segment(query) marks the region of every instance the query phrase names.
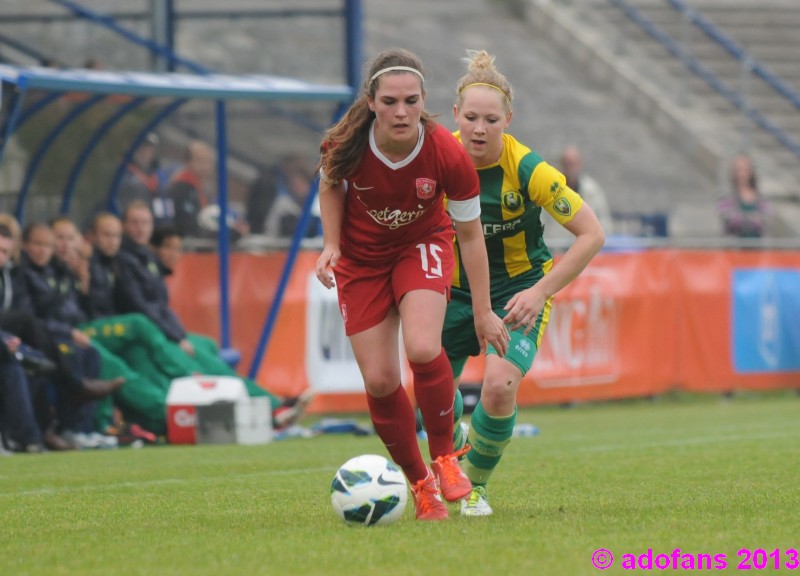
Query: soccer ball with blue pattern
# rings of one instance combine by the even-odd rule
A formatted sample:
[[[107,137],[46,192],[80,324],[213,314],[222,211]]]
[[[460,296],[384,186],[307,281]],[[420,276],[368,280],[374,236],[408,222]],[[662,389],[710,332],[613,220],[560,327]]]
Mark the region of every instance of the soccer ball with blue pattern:
[[[402,515],[408,500],[408,490],[405,476],[397,466],[381,455],[361,455],[348,460],[336,472],[331,487],[331,503],[337,515],[348,524],[371,526],[391,524],[399,519]]]

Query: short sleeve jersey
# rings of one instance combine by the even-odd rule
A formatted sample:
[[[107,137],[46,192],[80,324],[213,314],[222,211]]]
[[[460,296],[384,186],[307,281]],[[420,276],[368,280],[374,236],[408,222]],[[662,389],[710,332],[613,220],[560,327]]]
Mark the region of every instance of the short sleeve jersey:
[[[435,123],[428,131],[420,125],[420,137],[415,148],[408,157],[397,163],[391,161],[382,154],[375,143],[370,128],[370,141],[357,168],[346,179],[345,215],[342,230],[341,249],[343,254],[358,261],[367,262],[384,261],[403,251],[410,244],[422,241],[430,234],[453,228],[452,220],[445,209],[444,196],[456,201],[475,201],[474,217],[478,217],[479,182],[471,161],[462,146],[449,131]]]
[[[480,181],[481,220],[489,260],[491,292],[494,303],[532,285],[542,277],[552,263],[552,256],[542,237],[541,210],[545,210],[560,224],[569,223],[584,204],[581,197],[566,186],[565,176],[547,163],[537,154],[508,134],[503,134],[503,152],[498,162],[477,170]],[[457,249],[457,265],[454,272],[453,289],[470,291],[460,256]],[[460,142],[460,133],[455,136]]]

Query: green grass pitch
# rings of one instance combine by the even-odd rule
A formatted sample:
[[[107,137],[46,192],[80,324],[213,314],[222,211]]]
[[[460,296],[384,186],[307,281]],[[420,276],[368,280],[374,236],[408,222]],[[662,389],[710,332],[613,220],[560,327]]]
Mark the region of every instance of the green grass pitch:
[[[536,423],[541,435],[513,440],[489,486],[494,515],[487,518],[461,518],[453,504],[449,521],[437,523],[416,523],[411,502],[398,524],[374,528],[348,527],[336,517],[329,503],[330,482],[337,467],[353,455],[385,452],[375,436],[326,435],[310,439],[289,439],[262,446],[170,446],[0,458],[0,576],[325,575],[565,575],[651,573],[799,573],[786,569],[788,549],[800,550],[800,397],[794,391],[723,399],[716,396],[684,397],[522,410],[518,421]],[[681,554],[725,555],[727,570],[622,569],[624,555],[671,554],[677,548]],[[741,549],[772,553],[768,569],[737,570]],[[602,572],[591,565],[592,552],[602,547],[614,555],[614,566]],[[773,570],[774,557],[783,569]]]

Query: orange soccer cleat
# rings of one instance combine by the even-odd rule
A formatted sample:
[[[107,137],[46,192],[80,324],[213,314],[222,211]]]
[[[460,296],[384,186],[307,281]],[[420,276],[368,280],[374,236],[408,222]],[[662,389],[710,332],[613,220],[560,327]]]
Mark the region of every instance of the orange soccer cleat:
[[[419,520],[443,520],[448,518],[448,511],[441,498],[436,478],[432,471],[428,469],[428,475],[423,479],[415,483],[412,487],[412,491],[414,499],[416,512],[416,518]]]
[[[471,447],[467,444],[464,448],[452,454],[438,457],[432,464],[433,470],[438,480],[444,499],[450,502],[454,502],[462,499],[470,495],[472,488],[471,482],[463,472],[459,464],[458,459],[469,451]]]

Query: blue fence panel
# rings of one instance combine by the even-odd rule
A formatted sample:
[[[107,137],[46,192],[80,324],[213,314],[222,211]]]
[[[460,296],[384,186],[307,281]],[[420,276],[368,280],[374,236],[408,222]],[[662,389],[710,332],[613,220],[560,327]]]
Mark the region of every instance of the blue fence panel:
[[[732,351],[734,368],[737,373],[761,373],[800,371],[800,269],[768,269],[742,269],[734,271],[732,279]]]

